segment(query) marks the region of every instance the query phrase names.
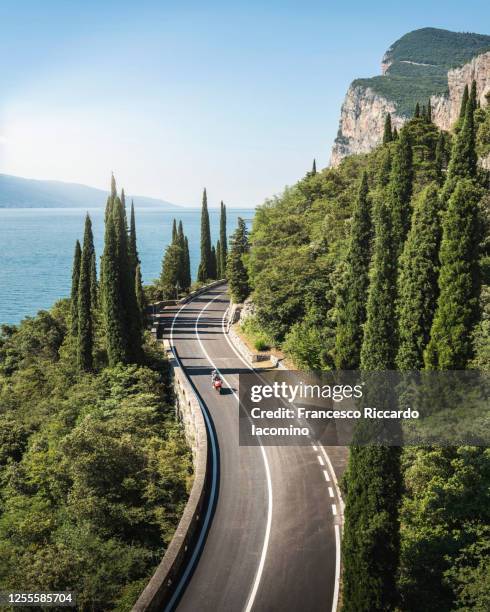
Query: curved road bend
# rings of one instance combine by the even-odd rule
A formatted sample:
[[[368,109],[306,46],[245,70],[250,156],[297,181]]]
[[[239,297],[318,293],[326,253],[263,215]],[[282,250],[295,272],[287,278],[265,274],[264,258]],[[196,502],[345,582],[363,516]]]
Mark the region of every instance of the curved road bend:
[[[237,399],[232,390],[220,396],[210,386],[210,373],[215,366],[220,370],[225,380],[235,392],[238,387],[238,373],[249,368],[230,344],[221,324],[229,301],[224,286],[211,289],[182,307],[165,310],[167,338],[173,320],[173,344],[184,368],[199,394],[214,425],[219,457],[219,489],[215,511],[200,558],[177,606],[180,612],[269,612],[295,610],[306,612],[332,611],[338,594],[339,549],[340,533],[338,524],[339,501],[331,466],[324,450],[315,446],[293,447],[240,447],[238,440],[238,412]]]

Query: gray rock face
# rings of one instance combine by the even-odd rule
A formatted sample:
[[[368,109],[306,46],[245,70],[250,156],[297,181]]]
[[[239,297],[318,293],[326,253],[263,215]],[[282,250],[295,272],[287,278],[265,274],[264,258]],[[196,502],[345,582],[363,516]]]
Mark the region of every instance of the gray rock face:
[[[386,114],[391,113],[392,123],[398,129],[407,121],[406,117],[398,115],[395,103],[374,92],[371,88],[358,85],[350,85],[342,106],[338,134],[332,150],[330,164],[336,167],[346,155],[367,153],[380,144],[382,139]],[[485,97],[490,91],[490,51],[477,56],[467,63],[448,72],[448,95],[431,96],[432,115],[434,123],[441,129],[449,130],[458,118],[461,101],[465,85],[471,86],[472,81],[476,80],[479,99],[483,106],[486,102]],[[389,66],[389,57],[388,52],[383,58],[382,69],[384,74]]]

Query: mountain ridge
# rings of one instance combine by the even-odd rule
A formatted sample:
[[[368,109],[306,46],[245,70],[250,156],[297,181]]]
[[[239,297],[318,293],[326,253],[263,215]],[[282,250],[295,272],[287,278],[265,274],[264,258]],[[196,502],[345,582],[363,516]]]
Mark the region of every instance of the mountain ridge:
[[[104,208],[109,191],[82,184],[53,180],[32,179],[0,173],[0,208]],[[162,210],[170,211],[175,210],[181,210],[183,207],[158,198],[126,194],[127,200],[133,199],[136,205],[141,207],[145,206],[158,207]]]
[[[433,110],[432,119],[441,129],[449,130],[458,114],[460,102],[465,85],[470,85],[473,79],[477,82],[480,101],[484,100],[490,88],[490,36],[476,33],[461,33],[435,28],[423,28],[406,34],[392,44],[381,59],[381,74],[373,77],[355,79],[349,87],[342,106],[338,133],[332,150],[331,165],[338,165],[343,158],[352,154],[367,153],[381,142],[386,114],[391,115],[393,125],[399,129],[412,114],[417,103],[427,104],[430,99]]]

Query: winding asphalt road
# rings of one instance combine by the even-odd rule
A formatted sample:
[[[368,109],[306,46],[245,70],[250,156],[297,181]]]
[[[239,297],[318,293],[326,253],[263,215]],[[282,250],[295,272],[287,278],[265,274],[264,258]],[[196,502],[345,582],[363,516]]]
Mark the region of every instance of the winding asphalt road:
[[[230,343],[224,327],[224,315],[229,303],[225,286],[211,289],[180,308],[165,309],[167,336],[200,398],[211,423],[211,442],[217,450],[217,496],[214,513],[201,554],[187,584],[182,584],[177,609],[183,612],[218,612],[335,611],[337,606],[340,559],[340,502],[336,476],[343,467],[343,457],[331,448],[333,454],[316,445],[297,447],[240,447],[238,439],[238,374],[250,368]],[[219,369],[225,382],[225,394],[219,395],[211,388],[210,374],[214,367]]]

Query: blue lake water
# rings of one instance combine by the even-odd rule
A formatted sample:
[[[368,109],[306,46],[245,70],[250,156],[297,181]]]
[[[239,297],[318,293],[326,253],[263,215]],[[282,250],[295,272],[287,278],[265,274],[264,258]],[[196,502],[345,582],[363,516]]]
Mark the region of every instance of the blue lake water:
[[[68,296],[70,291],[72,262],[75,240],[83,238],[85,209],[0,209],[0,323],[17,323],[26,316],[36,314],[38,310],[48,308],[59,298]],[[171,238],[172,221],[174,217],[182,220],[185,234],[189,237],[191,269],[194,280],[200,257],[200,209],[185,209],[177,212],[163,212],[153,207],[136,210],[138,247],[144,281],[149,282],[158,277],[160,273],[163,253]],[[93,209],[88,211],[92,219],[97,259],[102,254],[104,227],[104,209]],[[252,219],[254,210],[227,209],[227,225],[229,236],[236,227],[237,217]],[[210,209],[210,221],[213,244],[217,240],[219,232],[219,210]]]

